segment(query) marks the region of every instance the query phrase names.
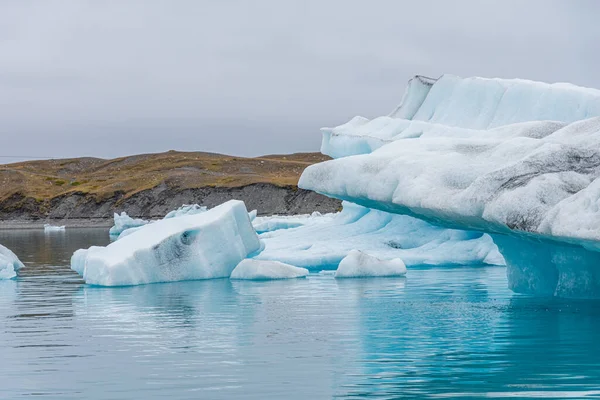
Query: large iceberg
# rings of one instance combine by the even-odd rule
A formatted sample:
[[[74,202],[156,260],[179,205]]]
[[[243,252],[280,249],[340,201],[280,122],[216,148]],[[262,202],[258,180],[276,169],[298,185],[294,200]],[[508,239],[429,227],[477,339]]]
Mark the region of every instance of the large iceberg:
[[[281,217],[264,217],[264,221],[271,221],[270,226],[278,229],[260,234],[261,241],[265,244],[265,249],[255,257],[262,260],[280,261],[315,271],[337,268],[340,261],[354,249],[363,251],[382,259],[401,258],[408,266],[427,265],[503,265],[504,261],[491,237],[487,234],[442,228],[419,219],[368,208],[347,202],[343,202],[343,210],[337,214],[316,215],[302,218],[304,225],[281,230],[278,221]]]
[[[13,252],[4,246],[0,245],[0,279],[10,279],[15,277],[18,270],[24,266],[23,264]]]
[[[391,115],[370,120],[358,117],[340,127],[323,130],[322,151],[338,158],[308,167],[300,179],[300,187],[384,211],[412,216],[446,227],[491,232],[507,262],[509,283],[515,291],[574,297],[600,297],[600,271],[597,265],[600,247],[600,91],[566,84],[549,84],[520,80],[471,78],[465,79],[446,75],[435,81],[416,78],[411,81],[402,103]]]
[[[71,260],[71,268],[81,275],[86,283],[105,286],[135,285],[148,283],[228,277],[239,262],[261,249],[261,244],[248,216],[244,203],[240,201],[231,200],[206,212],[174,218],[163,219],[148,225],[104,247],[97,246],[75,252]]]

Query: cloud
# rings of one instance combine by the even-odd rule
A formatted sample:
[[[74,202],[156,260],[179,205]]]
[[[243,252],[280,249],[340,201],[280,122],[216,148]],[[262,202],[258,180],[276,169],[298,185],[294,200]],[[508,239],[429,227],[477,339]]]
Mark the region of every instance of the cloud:
[[[600,10],[598,2],[540,1],[424,1],[418,2],[380,1],[225,1],[213,2],[185,1],[19,1],[0,4],[0,131],[4,137],[3,154],[107,157],[172,149],[214,151],[244,155],[318,150],[320,139],[318,127],[339,124],[358,114],[371,117],[391,111],[402,96],[406,81],[414,74],[519,77],[545,81],[569,81],[586,86],[600,87],[600,79],[591,67],[597,65],[596,40],[600,32],[593,18]]]

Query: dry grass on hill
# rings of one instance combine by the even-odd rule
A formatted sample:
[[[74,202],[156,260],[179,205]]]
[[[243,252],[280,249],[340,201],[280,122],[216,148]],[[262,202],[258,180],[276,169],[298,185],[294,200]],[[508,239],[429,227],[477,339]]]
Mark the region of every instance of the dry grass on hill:
[[[299,153],[288,155],[271,155],[254,158],[235,157],[211,153],[170,151],[165,153],[137,155],[109,160],[94,158],[83,158],[31,161],[4,165],[0,165],[0,201],[16,193],[43,201],[72,192],[80,192],[94,195],[100,200],[111,196],[116,192],[123,192],[126,197],[164,183],[170,187],[187,188],[210,187],[238,187],[256,183],[268,183],[279,186],[296,186],[301,173],[308,166],[329,158],[318,153]]]

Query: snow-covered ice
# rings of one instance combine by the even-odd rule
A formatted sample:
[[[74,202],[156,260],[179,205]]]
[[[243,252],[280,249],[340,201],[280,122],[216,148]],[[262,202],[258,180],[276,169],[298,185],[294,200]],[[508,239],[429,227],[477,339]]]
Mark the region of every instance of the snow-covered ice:
[[[18,270],[24,266],[23,264],[13,252],[4,246],[0,245],[0,279],[10,279],[15,277]]]
[[[407,271],[405,263],[400,258],[396,258],[389,260],[382,260],[358,250],[351,250],[347,256],[343,258],[339,265],[335,275],[336,278],[350,278],[373,277],[391,277],[404,276]]]
[[[93,247],[75,252],[71,260],[71,268],[81,275],[88,284],[107,286],[132,285],[161,282],[229,277],[239,261],[261,250],[261,244],[250,220],[243,202],[232,200],[203,213],[165,219],[146,225],[142,228],[104,247]]]
[[[322,151],[338,159],[307,167],[300,180],[300,187],[366,206],[400,214],[414,216],[451,228],[475,230],[511,236],[510,244],[514,246],[527,241],[542,252],[540,241],[553,241],[555,249],[547,267],[538,271],[559,276],[564,272],[567,247],[573,245],[596,251],[600,250],[599,209],[600,197],[600,91],[567,84],[550,84],[521,80],[470,78],[466,79],[445,75],[435,82],[415,80],[410,84],[402,104],[390,115],[369,120],[358,117],[336,128],[323,129]],[[552,280],[553,292],[560,295],[560,287],[570,286],[570,296],[576,296],[579,289],[587,295],[600,290],[600,279],[589,279],[585,285],[574,281],[573,276],[596,275],[595,270],[586,270],[577,274],[570,272],[568,281]],[[500,247],[509,260],[509,277],[524,277],[522,264],[515,261],[513,248],[505,245]],[[528,285],[515,278],[510,286],[517,289]],[[513,273],[518,266],[520,273]]]
[[[48,224],[45,224],[44,227],[44,231],[47,232],[58,232],[65,231],[65,226],[56,226]]]
[[[310,273],[307,269],[276,261],[271,261],[251,259],[245,259],[240,262],[232,272],[230,277],[231,279],[248,280],[273,280],[299,278],[307,276]]]
[[[295,228],[283,229],[262,233],[260,237],[266,247],[255,259],[279,261],[316,271],[336,268],[341,260],[353,249],[358,249],[383,259],[402,258],[407,265],[479,265],[484,264],[503,265],[504,261],[490,236],[479,232],[471,232],[441,228],[415,218],[363,207],[352,203],[344,202],[342,211],[336,214],[316,215],[303,218],[305,225]],[[271,217],[271,226],[278,226],[277,217]]]

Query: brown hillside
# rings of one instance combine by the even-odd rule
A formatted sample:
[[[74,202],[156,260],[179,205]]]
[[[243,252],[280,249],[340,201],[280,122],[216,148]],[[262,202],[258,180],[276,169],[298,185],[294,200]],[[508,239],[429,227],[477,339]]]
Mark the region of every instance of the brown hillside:
[[[4,165],[0,165],[0,201],[16,194],[40,200],[47,200],[63,195],[76,192],[94,196],[99,200],[109,198],[117,192],[124,193],[125,198],[163,183],[170,187],[184,189],[207,187],[240,187],[257,183],[267,183],[283,187],[297,185],[300,174],[309,165],[329,159],[318,153],[300,153],[288,155],[271,155],[254,158],[235,157],[211,153],[170,151],[165,153],[137,155],[109,160],[94,158],[83,158],[30,161]]]

